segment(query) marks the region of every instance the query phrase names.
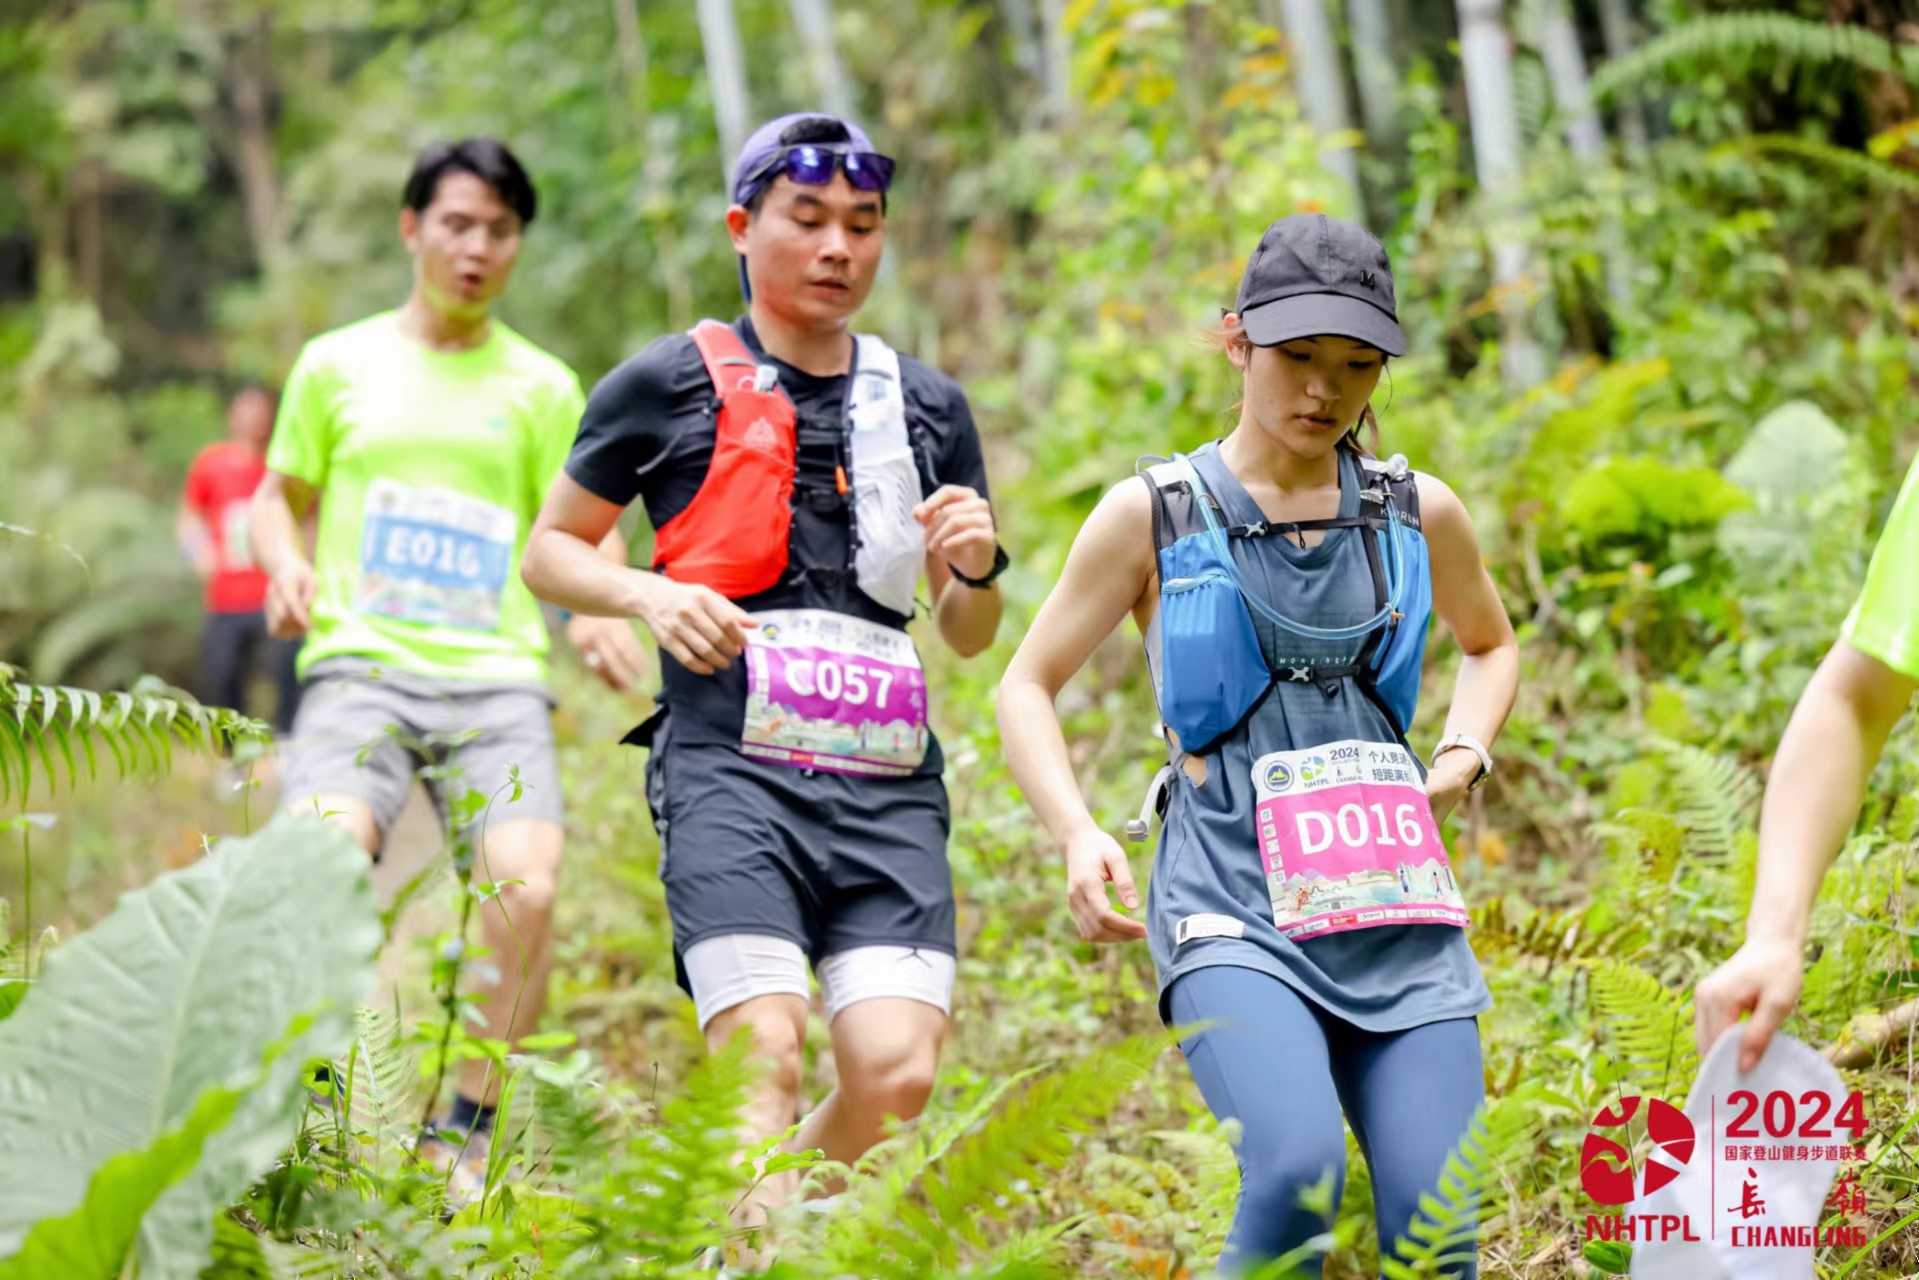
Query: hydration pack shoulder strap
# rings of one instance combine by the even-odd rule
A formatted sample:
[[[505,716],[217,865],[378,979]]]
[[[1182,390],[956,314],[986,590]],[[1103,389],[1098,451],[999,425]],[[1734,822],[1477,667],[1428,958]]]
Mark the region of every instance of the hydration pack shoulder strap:
[[[1375,527],[1383,528],[1385,524],[1385,496],[1390,495],[1395,514],[1401,524],[1415,530],[1421,529],[1420,506],[1416,473],[1411,469],[1404,455],[1396,454],[1384,460],[1360,453],[1359,458],[1363,477],[1369,482],[1361,491],[1363,516]]]
[[[703,319],[690,332],[705,365],[708,376],[722,402],[731,394],[740,390],[766,391],[772,388],[759,386],[758,364],[730,325],[711,319]]]
[[[1152,464],[1137,472],[1146,482],[1152,497],[1153,525],[1155,551],[1162,551],[1181,538],[1204,531],[1206,525],[1196,505],[1203,490],[1189,460],[1182,455],[1169,460],[1151,460]]]
[[[858,335],[847,412],[852,470],[852,502],[855,546],[854,568],[858,585],[871,599],[894,612],[911,616],[924,552],[923,534],[911,513],[921,500],[920,473],[909,435],[899,357],[884,341],[873,335]]]

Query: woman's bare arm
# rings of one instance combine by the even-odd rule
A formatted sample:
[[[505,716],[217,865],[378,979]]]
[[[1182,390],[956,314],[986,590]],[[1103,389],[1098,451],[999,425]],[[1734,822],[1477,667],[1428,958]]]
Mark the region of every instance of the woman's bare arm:
[[[1105,495],[1077,535],[1060,578],[1029,629],[1001,681],[997,702],[1002,744],[1008,766],[1037,816],[1067,856],[1069,901],[1082,938],[1093,941],[1124,941],[1144,936],[1144,925],[1113,910],[1103,885],[1111,880],[1127,909],[1140,902],[1123,851],[1095,823],[1077,784],[1055,705],[1057,694],[1130,611],[1142,620],[1150,616],[1152,584],[1155,576],[1149,492],[1144,484],[1130,480]]]

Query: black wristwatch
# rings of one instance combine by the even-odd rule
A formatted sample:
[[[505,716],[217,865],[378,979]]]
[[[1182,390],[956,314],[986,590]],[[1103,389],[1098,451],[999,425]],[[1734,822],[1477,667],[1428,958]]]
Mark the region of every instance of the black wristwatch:
[[[1003,546],[996,543],[994,563],[988,573],[981,578],[971,578],[949,563],[947,568],[954,579],[970,588],[977,589],[984,589],[992,585],[1009,565],[1009,557]]]

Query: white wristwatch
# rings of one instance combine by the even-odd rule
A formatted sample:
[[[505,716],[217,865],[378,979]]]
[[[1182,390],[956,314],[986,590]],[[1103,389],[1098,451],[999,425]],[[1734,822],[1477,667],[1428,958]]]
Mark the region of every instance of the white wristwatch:
[[[1455,732],[1443,739],[1433,753],[1433,761],[1437,762],[1439,756],[1450,749],[1461,748],[1469,749],[1479,758],[1480,770],[1468,785],[1467,791],[1476,791],[1492,775],[1494,768],[1493,757],[1485,745],[1469,735]]]

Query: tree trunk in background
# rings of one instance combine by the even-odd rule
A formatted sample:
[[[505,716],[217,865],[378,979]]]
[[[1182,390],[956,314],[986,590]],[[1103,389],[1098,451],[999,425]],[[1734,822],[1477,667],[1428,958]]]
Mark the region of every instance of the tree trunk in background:
[[[1521,144],[1511,80],[1511,43],[1503,21],[1502,0],[1457,0],[1462,65],[1466,83],[1473,152],[1479,186],[1496,223],[1487,234],[1493,255],[1498,308],[1503,320],[1502,366],[1509,383],[1529,387],[1544,377],[1544,356],[1530,330],[1527,291],[1528,252],[1516,228],[1497,224],[1515,222],[1517,190],[1522,170]]]
[[[1065,0],[1037,0],[1041,32],[1041,56],[1044,115],[1048,123],[1057,125],[1070,119],[1072,112],[1071,77],[1071,41],[1065,18]]]
[[[673,162],[651,149],[650,60],[636,0],[611,0],[615,25],[617,61],[621,91],[619,115],[639,156],[641,185],[656,187],[670,180],[670,173],[657,173],[656,169],[671,170]],[[694,324],[694,287],[671,200],[663,212],[646,217],[654,251],[648,256],[666,297],[669,328],[682,331]]]
[[[720,142],[722,170],[730,191],[733,164],[747,133],[750,107],[740,36],[731,0],[698,0],[698,12],[708,80]]]
[[[1323,0],[1264,0],[1268,19],[1276,21],[1287,37],[1295,82],[1310,124],[1325,139],[1352,129],[1352,119],[1343,74],[1343,65]],[[1352,209],[1362,221],[1366,219],[1355,154],[1350,146],[1325,142],[1322,146],[1322,163],[1348,187]]]
[[[650,67],[648,53],[638,11],[638,0],[611,0],[616,34],[616,51],[623,93],[624,118],[633,122],[638,136],[644,141],[650,119]]]
[[[1395,112],[1397,103],[1398,77],[1392,50],[1392,28],[1386,0],[1348,0],[1347,5],[1355,73],[1361,116],[1370,146],[1377,151],[1396,141]]]
[[[226,76],[233,107],[232,160],[241,189],[243,207],[257,262],[263,270],[278,259],[284,247],[285,231],[281,217],[282,195],[275,168],[272,125],[269,112],[271,93],[271,15],[262,8],[251,27],[236,34],[229,47]]]
[[[1606,157],[1606,143],[1603,128],[1589,96],[1586,61],[1578,37],[1563,0],[1535,0],[1540,50],[1547,70],[1559,115],[1564,119],[1568,147],[1582,162],[1603,163]]]
[[[1039,19],[1034,7],[1034,0],[1001,0],[1001,11],[1010,39],[1014,65],[1035,84],[1043,83],[1044,72]]]
[[[1629,0],[1595,0],[1608,60],[1618,60],[1630,53],[1635,45],[1634,27]],[[1637,96],[1629,95],[1619,101],[1617,106],[1619,134],[1628,154],[1636,158],[1642,155],[1647,147],[1648,133],[1642,105]]]
[[[837,54],[831,0],[790,0],[791,15],[805,49],[817,99],[823,109],[842,118],[850,118],[853,114],[850,86]]]
[[[1567,145],[1588,175],[1601,171],[1608,162],[1608,150],[1603,125],[1589,95],[1587,67],[1577,32],[1563,0],[1535,0],[1534,13],[1538,29],[1538,42],[1551,82],[1557,111],[1564,121]],[[1625,303],[1630,295],[1623,238],[1615,221],[1608,219],[1601,226],[1599,251],[1603,260],[1608,294],[1615,303]]]

